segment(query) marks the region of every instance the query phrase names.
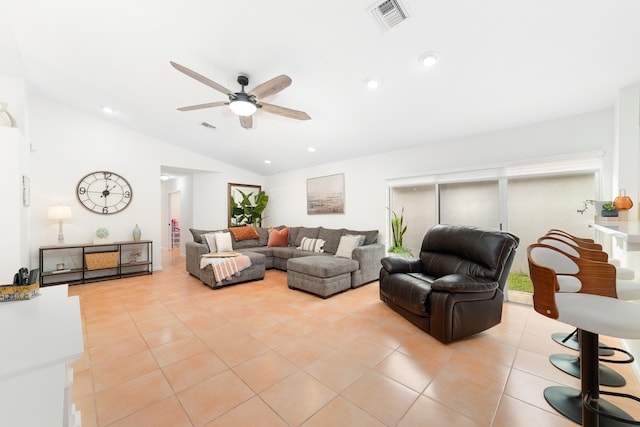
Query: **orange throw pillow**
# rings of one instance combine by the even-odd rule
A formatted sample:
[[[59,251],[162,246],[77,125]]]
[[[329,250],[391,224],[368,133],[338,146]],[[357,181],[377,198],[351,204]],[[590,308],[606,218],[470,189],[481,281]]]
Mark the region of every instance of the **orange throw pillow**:
[[[259,239],[259,234],[254,226],[244,226],[242,227],[234,227],[229,229],[233,235],[236,241],[246,240],[253,239]]]
[[[288,247],[288,240],[289,228],[285,228],[281,230],[278,230],[271,227],[269,232],[268,247]]]

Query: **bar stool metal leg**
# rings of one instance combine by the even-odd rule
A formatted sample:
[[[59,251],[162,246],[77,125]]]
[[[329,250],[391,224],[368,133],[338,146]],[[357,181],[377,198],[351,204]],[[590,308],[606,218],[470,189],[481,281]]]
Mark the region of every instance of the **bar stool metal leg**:
[[[592,404],[605,413],[623,419],[634,421],[631,416],[616,406],[599,397],[598,342],[598,335],[590,332],[579,330],[581,346],[580,352],[581,374],[581,390],[570,387],[558,386],[547,387],[544,391],[544,397],[551,406],[563,415],[575,422],[586,427],[616,427],[629,426],[629,424],[599,415],[587,409],[583,402],[583,397],[589,394],[592,399]]]

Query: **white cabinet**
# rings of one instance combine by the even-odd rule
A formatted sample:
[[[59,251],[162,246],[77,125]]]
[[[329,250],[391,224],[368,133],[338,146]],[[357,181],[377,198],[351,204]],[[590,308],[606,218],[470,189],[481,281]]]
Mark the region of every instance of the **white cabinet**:
[[[68,297],[68,285],[58,285],[40,289],[41,295],[31,300],[0,303],[0,336],[2,340],[0,347],[0,424],[14,427],[53,426],[73,426],[80,425],[79,413],[70,400],[71,395],[72,375],[69,365],[83,355],[83,342],[79,300],[77,296]]]

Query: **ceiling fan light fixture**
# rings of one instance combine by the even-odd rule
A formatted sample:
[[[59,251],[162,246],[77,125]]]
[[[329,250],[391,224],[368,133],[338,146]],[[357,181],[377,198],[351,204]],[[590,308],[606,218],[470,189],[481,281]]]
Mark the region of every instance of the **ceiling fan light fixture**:
[[[256,105],[248,101],[240,100],[235,100],[230,102],[229,106],[232,111],[236,114],[240,116],[250,116],[255,113],[257,109]]]

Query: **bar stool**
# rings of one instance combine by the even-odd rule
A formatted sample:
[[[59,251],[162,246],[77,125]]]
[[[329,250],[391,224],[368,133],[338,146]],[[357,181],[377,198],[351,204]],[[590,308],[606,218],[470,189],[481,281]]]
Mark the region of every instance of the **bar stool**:
[[[538,238],[538,243],[556,248],[569,257],[574,263],[561,262],[561,258],[553,257],[546,266],[554,269],[557,274],[572,274],[581,268],[581,260],[601,262],[608,256],[604,253],[572,246],[565,242],[548,236]],[[580,374],[580,360],[578,356],[566,354],[553,354],[548,358],[554,366],[566,373],[578,378]],[[600,384],[613,387],[620,387],[626,384],[624,377],[614,370],[600,362],[599,367],[599,376]],[[640,284],[630,283],[623,281],[615,280],[615,296],[619,298],[621,294],[634,299],[640,298]],[[621,349],[614,349],[599,344],[599,356],[612,356],[616,350],[631,356],[627,352]],[[562,282],[560,291],[579,292],[577,285],[569,285]],[[623,361],[602,359],[600,360],[612,363],[630,363],[634,359],[630,357]],[[570,338],[575,338],[570,344],[576,346],[575,350],[579,350],[579,344],[576,333],[572,333]],[[563,333],[556,333],[552,335],[556,342],[566,335]],[[561,344],[569,340],[565,338]],[[564,283],[565,289],[561,289]]]
[[[558,248],[570,254],[581,258],[595,261],[610,262],[607,252],[602,251],[601,245],[595,243],[590,239],[585,239],[576,237],[559,229],[551,229],[546,235],[538,239],[538,243],[544,243]],[[640,299],[640,285],[629,280],[634,279],[635,273],[630,269],[620,268],[616,265],[616,278],[621,280],[617,282],[616,287],[618,298],[626,300],[631,300]],[[552,334],[552,339],[560,344],[577,351],[579,348],[577,330],[569,334],[561,333],[556,333]],[[613,355],[613,351],[606,349],[601,344],[599,352],[600,356],[609,356]]]
[[[580,338],[580,367],[581,389],[561,386],[546,387],[544,397],[551,406],[563,415],[577,423],[587,427],[606,426],[640,425],[638,421],[622,410],[604,399],[600,398],[600,394],[630,398],[640,403],[640,398],[627,394],[599,391],[598,346],[598,335],[602,334],[618,338],[635,339],[640,338],[640,305],[618,299],[613,296],[611,285],[615,278],[615,271],[613,265],[583,260],[581,268],[573,274],[558,274],[550,265],[565,265],[565,269],[576,261],[552,246],[532,243],[527,249],[530,275],[534,285],[534,309],[542,315],[576,327]],[[571,292],[561,291],[561,282],[572,282],[579,290]]]
[[[602,246],[591,239],[577,237],[559,229],[552,229],[547,232],[547,235],[555,238],[562,239],[568,243],[582,248],[600,251],[606,254],[602,249]],[[616,266],[616,274],[618,279],[625,280],[632,280],[635,278],[635,274],[634,270],[627,268],[620,267],[620,260],[608,258],[606,262],[610,263]]]

